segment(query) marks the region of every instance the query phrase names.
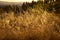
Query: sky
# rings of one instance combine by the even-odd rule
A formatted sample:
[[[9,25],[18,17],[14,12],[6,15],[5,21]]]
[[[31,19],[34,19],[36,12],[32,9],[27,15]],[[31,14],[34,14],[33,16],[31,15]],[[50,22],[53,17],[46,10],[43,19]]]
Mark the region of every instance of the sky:
[[[32,0],[0,0],[1,1],[12,2],[32,2]],[[33,0],[36,1],[37,3],[37,0]]]

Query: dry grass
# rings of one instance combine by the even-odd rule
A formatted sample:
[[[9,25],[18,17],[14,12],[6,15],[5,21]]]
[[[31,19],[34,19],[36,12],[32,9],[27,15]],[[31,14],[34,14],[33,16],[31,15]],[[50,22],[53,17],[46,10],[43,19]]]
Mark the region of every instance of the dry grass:
[[[39,10],[36,9],[31,9],[30,11],[26,11],[24,15],[22,13],[19,13],[18,15],[16,14],[15,16],[14,12],[12,12],[7,14],[7,13],[3,13],[2,15],[0,15],[1,17],[0,17],[0,38],[1,40],[60,40],[60,17],[59,17],[60,15],[58,16],[53,13],[49,13],[45,11],[42,11],[40,8]],[[39,11],[40,10],[40,11]]]

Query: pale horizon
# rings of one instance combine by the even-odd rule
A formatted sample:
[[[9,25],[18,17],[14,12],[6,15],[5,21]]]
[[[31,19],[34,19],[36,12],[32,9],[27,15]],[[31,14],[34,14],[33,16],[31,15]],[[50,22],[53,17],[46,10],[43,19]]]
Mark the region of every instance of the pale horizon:
[[[0,0],[0,1],[11,2],[32,2],[33,0]],[[35,0],[33,1],[37,2],[39,0]]]

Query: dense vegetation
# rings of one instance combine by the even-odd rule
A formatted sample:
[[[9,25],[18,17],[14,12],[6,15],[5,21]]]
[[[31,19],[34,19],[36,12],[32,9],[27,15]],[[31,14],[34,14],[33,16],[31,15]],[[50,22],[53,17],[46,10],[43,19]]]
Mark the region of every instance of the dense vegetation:
[[[60,3],[58,1],[50,3],[46,2],[39,1],[36,3],[37,2],[27,3],[23,3],[23,5],[21,6],[12,5],[11,7],[11,5],[7,6],[0,7],[0,39],[3,40],[60,40],[60,11],[59,13],[60,9]]]

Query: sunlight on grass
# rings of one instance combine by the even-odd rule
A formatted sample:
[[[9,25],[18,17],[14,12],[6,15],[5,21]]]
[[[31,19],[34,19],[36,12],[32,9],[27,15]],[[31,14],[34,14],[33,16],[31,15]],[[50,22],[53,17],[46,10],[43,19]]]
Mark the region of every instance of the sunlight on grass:
[[[43,10],[42,8],[41,9],[39,4],[37,5],[36,4],[33,7],[28,7],[25,11],[22,11],[23,9],[21,11],[23,12],[17,12],[17,10],[13,8],[13,9],[10,10],[13,10],[13,11],[10,12],[5,12],[5,11],[0,14],[0,39],[3,39],[3,40],[60,40],[60,14],[59,15],[57,13],[54,13],[54,12],[47,12],[47,10],[46,10],[45,9]],[[39,6],[38,5],[39,5]],[[44,5],[43,5],[44,6]],[[42,7],[42,6],[41,6]],[[11,8],[12,8],[12,7]],[[14,10],[13,9],[14,9]]]
[[[21,15],[16,17],[13,12],[12,12],[8,14],[2,14],[1,18],[2,17],[0,20],[0,27],[1,31],[0,32],[3,31],[4,34],[5,32],[4,36],[1,32],[0,35],[1,33],[2,37],[0,37],[1,38],[7,37],[7,33],[9,38],[9,36],[12,36],[14,38],[12,35],[15,35],[18,39],[18,37],[21,37],[21,39],[27,39],[25,40],[29,39],[25,37],[29,35],[31,36],[31,37],[35,35],[35,36],[39,38],[35,38],[38,39],[44,39],[45,38],[45,40],[48,40],[52,38],[50,37],[54,35],[53,39],[59,39],[59,34],[60,36],[59,31],[60,33],[60,27],[59,29],[60,25],[60,20],[59,22],[60,18],[53,13],[47,13],[49,12],[45,11],[44,12],[39,14],[39,11],[38,13],[34,12],[33,8],[31,12],[33,13],[27,12],[26,11],[24,15]],[[40,16],[40,14],[41,14],[41,15]],[[3,15],[4,15],[4,16],[3,17]],[[19,35],[20,35],[21,36],[19,36]],[[39,35],[40,35],[41,36],[39,36]],[[45,36],[46,37],[44,37],[44,36]],[[41,38],[41,37],[42,37],[43,38]]]

